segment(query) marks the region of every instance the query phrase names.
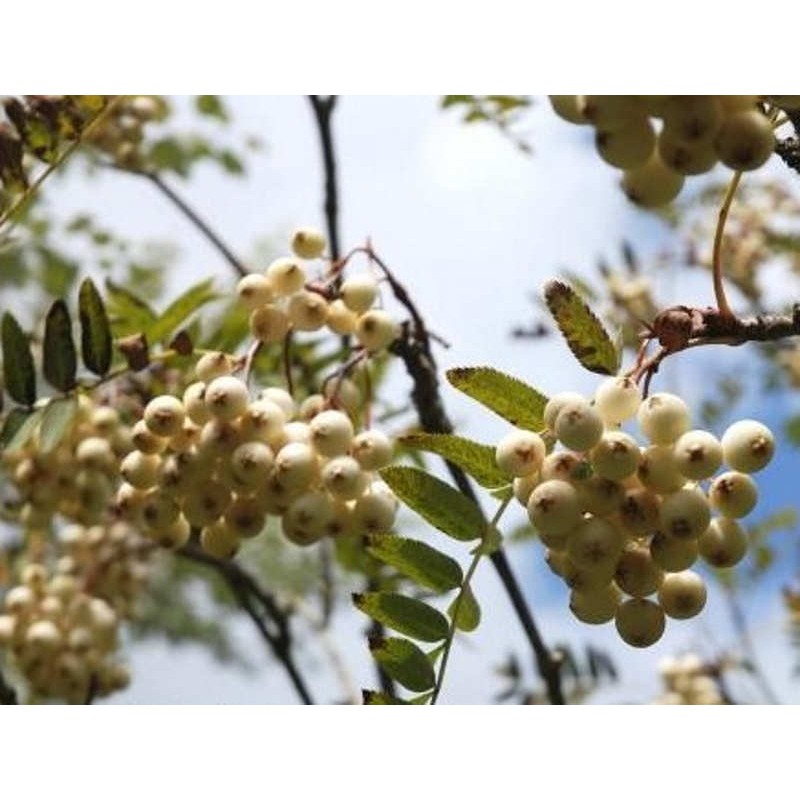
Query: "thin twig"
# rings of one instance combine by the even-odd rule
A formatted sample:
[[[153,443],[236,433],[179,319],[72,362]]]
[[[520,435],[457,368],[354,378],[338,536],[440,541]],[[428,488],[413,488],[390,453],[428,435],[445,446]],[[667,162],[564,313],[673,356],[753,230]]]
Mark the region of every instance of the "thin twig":
[[[734,196],[742,175],[741,171],[736,171],[733,176],[728,187],[720,210],[714,238],[712,263],[714,292],[719,313],[726,317],[733,317],[733,313],[728,303],[725,292],[723,280],[722,255],[722,244],[725,225]]]
[[[339,195],[338,190],[336,160],[332,127],[332,116],[336,106],[337,96],[331,95],[324,98],[311,94],[308,98],[313,111],[321,146],[325,179],[324,208],[329,246],[331,257],[335,263],[340,257],[340,243],[338,221],[339,206],[338,201]]]
[[[290,396],[294,397],[294,387],[292,369],[292,353],[293,331],[291,328],[285,336],[283,344],[283,364],[286,389]]]
[[[390,350],[401,358],[412,381],[411,399],[423,429],[430,433],[450,433],[454,429],[440,397],[436,363],[430,347],[430,340],[425,323],[408,292],[385,263],[373,254],[374,259],[386,276],[395,297],[406,309],[411,317],[411,325],[406,325],[402,336],[391,345]],[[504,551],[498,548],[490,557],[534,654],[540,676],[545,683],[550,703],[565,704],[561,683],[559,662],[552,654],[544,642]],[[455,464],[443,459],[458,489],[470,500],[479,505],[476,493],[466,473]]]
[[[274,597],[261,587],[254,578],[234,561],[226,561],[218,559],[205,552],[195,542],[191,542],[178,551],[180,555],[192,561],[209,567],[216,571],[228,586],[239,604],[252,620],[262,637],[286,672],[293,687],[304,704],[311,705],[313,701],[303,678],[293,658],[288,618]]]

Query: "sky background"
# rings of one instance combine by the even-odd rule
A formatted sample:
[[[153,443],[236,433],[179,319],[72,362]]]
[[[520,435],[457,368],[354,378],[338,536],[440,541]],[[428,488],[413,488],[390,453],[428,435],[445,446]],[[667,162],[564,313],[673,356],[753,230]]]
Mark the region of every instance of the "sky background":
[[[509,328],[539,316],[529,297],[562,267],[591,275],[598,255],[614,261],[624,237],[646,258],[670,243],[670,232],[658,220],[631,207],[617,187],[617,173],[593,154],[588,131],[559,121],[541,97],[524,124],[535,152],[527,158],[492,127],[460,124],[458,116],[441,112],[436,97],[341,97],[334,120],[340,177],[341,235],[344,249],[370,236],[376,249],[411,291],[430,327],[452,344],[437,353],[440,367],[488,364],[521,377],[547,394],[565,390],[592,391],[598,379],[578,366],[558,337],[522,343],[509,337]],[[228,97],[234,121],[232,139],[251,132],[264,139],[267,148],[249,158],[247,177],[234,181],[212,167],[201,167],[191,181],[179,187],[238,254],[254,253],[254,243],[269,236],[279,243],[298,224],[323,226],[321,162],[310,107],[304,97]],[[577,650],[590,643],[607,651],[621,671],[621,683],[595,692],[590,702],[648,702],[660,691],[655,665],[662,657],[690,649],[709,655],[736,646],[722,595],[712,590],[705,612],[696,620],[670,624],[659,644],[643,652],[626,647],[610,625],[591,627],[576,622],[566,608],[568,590],[547,571],[538,543],[514,547],[508,552],[547,643],[566,642]],[[295,702],[293,693],[246,620],[231,623],[255,670],[222,667],[199,647],[176,648],[157,642],[138,644],[130,651],[133,681],[129,689],[111,698],[114,703],[246,703]],[[143,180],[113,173],[88,182],[74,175],[48,189],[61,214],[90,209],[100,221],[129,238],[177,241],[181,252],[168,282],[174,292],[206,275],[218,275],[220,287],[232,286],[226,265],[188,223]],[[511,651],[518,655],[531,673],[528,647],[489,562],[481,565],[474,585],[484,613],[479,631],[456,641],[442,698],[445,703],[486,703],[502,688],[492,671]],[[786,616],[778,588],[790,580],[796,563],[789,547],[764,588],[743,598],[762,666],[785,703],[800,697],[800,683],[793,678],[795,653],[787,646]],[[730,368],[757,377],[745,351],[731,348],[721,352],[697,351],[670,359],[655,380],[655,390],[679,390],[690,402],[700,399],[713,377]],[[366,619],[342,604],[332,634],[357,686],[376,685],[362,635]],[[793,502],[797,454],[785,447],[758,479],[761,495],[757,516]],[[497,441],[508,425],[444,385],[443,396],[460,432],[484,442]],[[653,276],[659,298],[702,305],[713,302],[709,277],[670,273]],[[304,648],[300,657],[319,702],[339,699],[342,692],[318,648]],[[771,423],[799,404],[793,396],[752,394],[736,411]],[[410,388],[401,370],[395,370],[386,390],[396,398]],[[758,692],[747,678],[735,682],[742,701],[758,701]],[[504,518],[508,529],[524,519],[521,507]],[[178,114],[178,124],[197,125],[185,114]],[[466,549],[449,550],[465,561]]]

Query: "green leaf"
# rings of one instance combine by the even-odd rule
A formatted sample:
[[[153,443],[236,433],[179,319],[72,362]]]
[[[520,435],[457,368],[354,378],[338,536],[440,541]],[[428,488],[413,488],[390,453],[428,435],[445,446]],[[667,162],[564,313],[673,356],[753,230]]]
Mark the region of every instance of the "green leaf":
[[[217,293],[212,289],[213,283],[212,277],[194,285],[175,300],[146,330],[149,342],[154,343],[168,339],[181,324],[193,313],[205,304],[218,297]]]
[[[201,114],[215,118],[222,122],[227,122],[229,117],[222,102],[218,96],[212,95],[196,96],[195,104],[196,108]]]
[[[381,477],[404,503],[436,528],[460,541],[471,541],[481,536],[486,524],[480,508],[471,500],[445,482],[419,469],[403,466],[390,466],[380,470]]]
[[[370,643],[370,650],[373,657],[387,675],[411,691],[422,692],[435,687],[435,673],[432,665],[425,653],[414,643],[406,639],[394,637]]]
[[[72,324],[69,312],[64,301],[59,299],[53,303],[46,317],[43,350],[43,372],[46,379],[54,388],[64,392],[71,390],[75,385],[75,379],[77,367],[77,356],[72,334]]]
[[[441,101],[441,108],[445,109],[454,106],[454,105],[467,104],[474,102],[474,96],[468,95],[463,96],[455,95],[445,95]]]
[[[112,359],[112,337],[109,319],[101,296],[91,279],[87,278],[81,284],[79,292],[79,318],[81,330],[81,350],[84,363],[89,370],[99,376],[105,375],[110,367]]]
[[[9,311],[3,315],[1,337],[3,361],[3,372],[6,391],[17,402],[24,405],[30,406],[36,401],[36,373],[29,341],[16,319]]]
[[[116,284],[110,280],[106,280],[106,291],[108,308],[114,335],[120,337],[145,331],[155,323],[156,315],[146,302],[124,287]]]
[[[421,641],[436,642],[443,640],[447,637],[449,629],[448,621],[442,613],[421,601],[392,592],[372,592],[353,595],[353,602],[359,610],[386,626],[405,635]]]
[[[78,402],[75,396],[52,399],[44,409],[40,427],[39,438],[40,450],[44,453],[50,452],[61,442],[68,430],[78,409]]]
[[[436,454],[456,465],[469,474],[482,486],[490,489],[507,484],[509,479],[496,464],[495,455],[495,448],[452,434],[413,433],[399,438],[399,440],[404,446]]]
[[[454,387],[482,404],[515,426],[532,431],[540,431],[544,428],[543,413],[548,398],[523,382],[515,378],[490,367],[475,367],[471,368],[452,368],[445,375]]]
[[[472,632],[478,627],[481,617],[481,612],[480,607],[471,588],[468,584],[463,590],[458,608],[457,616],[455,620],[456,627],[465,632]],[[453,602],[448,609],[448,614],[452,619],[458,600],[458,596]]]
[[[458,562],[421,541],[389,535],[368,536],[366,551],[381,561],[395,568],[404,575],[420,585],[438,592],[444,592],[460,586],[463,580],[463,572]]]
[[[23,425],[28,417],[35,412],[28,409],[16,407],[11,409],[5,419],[0,435],[0,448],[5,447],[14,437]]]
[[[611,375],[615,374],[618,368],[618,355],[612,339],[600,321],[576,291],[570,286],[560,281],[552,280],[544,287],[544,297],[550,312],[573,354],[585,368],[595,373]]]
[[[38,428],[42,418],[44,409],[40,408],[33,411],[25,411],[27,417],[24,421],[18,428],[5,446],[6,452],[13,452],[25,446],[35,434]]]
[[[374,705],[378,706],[385,705],[410,705],[409,701],[394,697],[382,692],[370,690],[362,690],[363,705]]]

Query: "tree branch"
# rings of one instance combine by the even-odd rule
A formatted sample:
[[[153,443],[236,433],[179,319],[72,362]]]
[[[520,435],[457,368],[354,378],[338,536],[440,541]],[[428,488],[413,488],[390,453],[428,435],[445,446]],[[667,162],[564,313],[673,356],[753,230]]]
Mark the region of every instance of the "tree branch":
[[[209,567],[216,571],[228,586],[239,604],[252,620],[262,637],[285,670],[296,692],[304,704],[311,705],[313,701],[303,678],[294,660],[291,650],[291,640],[288,618],[273,596],[264,590],[251,575],[235,562],[218,559],[203,551],[195,542],[191,542],[177,552],[189,560]]]
[[[337,101],[337,96],[333,95],[323,98],[317,95],[308,96],[314,115],[322,152],[325,180],[324,205],[327,233],[331,257],[334,262],[338,261],[341,256],[338,220],[338,193],[337,170],[332,128],[332,117]]]
[[[16,705],[18,701],[15,690],[6,682],[5,677],[0,669],[0,705]]]
[[[450,433],[454,429],[440,397],[436,363],[430,347],[430,336],[423,319],[404,286],[400,283],[384,262],[372,253],[373,258],[383,271],[396,299],[405,307],[411,318],[401,337],[392,344],[391,351],[402,359],[413,384],[411,398],[423,429],[431,433]],[[534,653],[538,671],[547,688],[548,696],[552,704],[565,704],[561,682],[559,660],[553,656],[543,640],[504,551],[500,548],[491,555],[491,560]],[[461,468],[445,459],[445,464],[459,490],[478,506],[478,498],[468,477]]]
[[[785,112],[792,123],[794,127],[796,136],[777,141],[775,151],[788,167],[800,174],[800,110],[790,110]]]

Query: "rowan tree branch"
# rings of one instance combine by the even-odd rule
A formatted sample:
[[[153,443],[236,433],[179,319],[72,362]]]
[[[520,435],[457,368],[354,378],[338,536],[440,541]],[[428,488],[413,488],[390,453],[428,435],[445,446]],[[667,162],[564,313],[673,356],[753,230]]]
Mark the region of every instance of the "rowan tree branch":
[[[0,669],[0,705],[16,705],[18,702],[15,690],[6,682],[5,677]]]
[[[314,116],[322,153],[325,180],[324,195],[324,210],[326,221],[327,235],[332,259],[335,263],[341,256],[339,230],[339,200],[336,159],[332,127],[332,118],[337,102],[337,95],[331,95],[324,98],[318,95],[308,95]]]
[[[254,623],[262,637],[286,672],[293,687],[304,704],[312,705],[313,701],[305,682],[294,660],[288,617],[275,598],[268,592],[245,570],[234,561],[226,561],[218,559],[205,552],[195,542],[191,542],[178,551],[180,555],[192,561],[206,566],[216,571],[226,583],[239,604]]]
[[[785,112],[792,123],[795,130],[795,136],[780,140],[776,144],[775,151],[789,168],[800,174],[800,110],[789,110]]]
[[[436,362],[430,347],[430,335],[423,319],[406,289],[384,262],[372,253],[372,257],[383,271],[395,297],[407,310],[411,319],[404,329],[403,334],[390,348],[404,363],[413,384],[411,398],[423,429],[431,433],[450,433],[454,429],[440,396]],[[561,684],[560,663],[545,644],[504,551],[500,549],[489,556],[533,650],[538,671],[546,686],[549,699],[554,704],[564,704],[565,700]],[[479,506],[478,497],[466,473],[458,466],[444,459],[446,466],[456,485],[464,495]]]

